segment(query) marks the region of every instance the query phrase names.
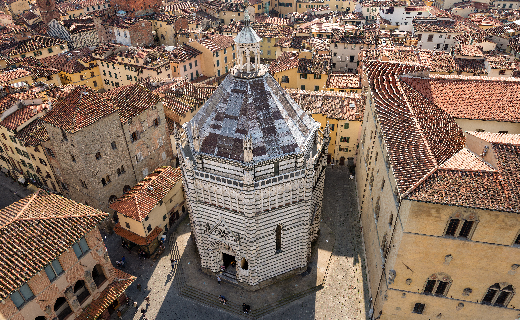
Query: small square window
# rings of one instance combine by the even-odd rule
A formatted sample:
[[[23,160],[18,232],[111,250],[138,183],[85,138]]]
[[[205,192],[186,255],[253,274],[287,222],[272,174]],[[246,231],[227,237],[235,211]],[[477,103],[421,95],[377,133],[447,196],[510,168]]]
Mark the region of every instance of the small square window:
[[[420,314],[422,314],[424,310],[425,306],[425,304],[420,303],[416,303],[413,310],[413,313]]]

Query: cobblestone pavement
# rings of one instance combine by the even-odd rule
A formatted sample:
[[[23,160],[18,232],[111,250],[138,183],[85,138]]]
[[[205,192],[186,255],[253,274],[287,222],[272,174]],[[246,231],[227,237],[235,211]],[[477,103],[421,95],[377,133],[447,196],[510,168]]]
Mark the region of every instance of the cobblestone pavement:
[[[20,184],[2,172],[0,172],[0,209],[4,208],[9,205],[23,198],[32,193],[32,191],[24,187]]]
[[[327,171],[324,194],[324,209],[323,220],[333,231],[336,239],[325,285],[320,291],[314,292],[273,311],[261,319],[365,319],[368,308],[367,299],[368,294],[362,266],[364,262],[360,233],[355,186],[355,180],[350,178],[347,168],[336,166]],[[172,269],[168,255],[164,254],[158,262],[138,259],[135,253],[130,254],[120,246],[120,241],[118,235],[105,235],[105,242],[113,264],[124,255],[128,263],[125,271],[139,277],[127,291],[128,296],[138,303],[138,310],[132,307],[123,315],[123,319],[243,319],[243,317],[226,311],[217,303],[198,303],[179,294],[178,288],[183,285],[179,268]],[[192,241],[188,232],[181,234],[181,230],[187,230],[187,218],[180,227],[175,235],[179,242]],[[188,269],[191,265],[195,268],[197,264],[188,260],[183,265]],[[202,301],[214,299],[200,294],[197,298]],[[146,305],[144,298],[150,295],[150,305]],[[140,311],[141,307],[146,310],[145,316]],[[137,290],[138,283],[142,286],[141,291]],[[223,281],[222,286],[232,286]],[[201,282],[206,280],[201,276]]]

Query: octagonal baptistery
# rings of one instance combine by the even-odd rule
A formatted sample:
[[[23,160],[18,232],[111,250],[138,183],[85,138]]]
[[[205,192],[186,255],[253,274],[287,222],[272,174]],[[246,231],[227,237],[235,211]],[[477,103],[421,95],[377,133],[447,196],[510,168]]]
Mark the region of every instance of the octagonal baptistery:
[[[236,37],[238,58],[237,64],[214,93],[190,122],[184,124],[182,132],[176,131],[177,148],[181,164],[192,232],[200,255],[202,268],[207,271],[220,272],[222,265],[226,267],[224,275],[243,283],[254,286],[288,272],[305,270],[311,249],[311,243],[317,236],[321,216],[322,200],[329,135],[328,127],[321,133],[319,124],[300,108],[268,73],[265,66],[251,62],[250,52],[241,45],[240,34]],[[248,38],[258,42],[259,38],[247,24],[244,30],[250,33]],[[249,42],[247,48],[255,49]]]

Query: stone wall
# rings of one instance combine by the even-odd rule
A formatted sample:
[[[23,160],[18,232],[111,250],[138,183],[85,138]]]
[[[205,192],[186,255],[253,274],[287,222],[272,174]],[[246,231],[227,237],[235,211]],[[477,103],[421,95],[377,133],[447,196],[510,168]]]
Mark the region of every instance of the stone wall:
[[[62,130],[46,123],[46,127],[50,137],[49,144],[56,158],[49,158],[57,176],[67,187],[66,195],[75,201],[87,204],[100,210],[109,212],[109,200],[111,196],[120,197],[125,186],[132,187],[137,182],[128,151],[126,140],[123,134],[118,113],[114,113],[101,119],[89,126],[81,129],[73,134],[65,133],[67,140],[65,140]],[[100,160],[95,157],[99,151]],[[112,148],[113,141],[116,148]]]
[[[54,311],[54,305],[57,299],[61,297],[65,297],[72,311],[75,319],[82,311],[82,309],[89,305],[94,299],[98,298],[101,291],[105,289],[107,285],[113,281],[115,274],[107,253],[99,231],[97,227],[85,235],[85,239],[90,249],[87,253],[78,259],[71,248],[60,256],[58,258],[64,272],[51,282],[43,269],[28,281],[28,285],[32,291],[35,297],[18,310],[10,298],[5,299],[0,305],[0,315],[8,319],[33,319],[39,316],[43,316],[49,319],[53,319],[57,316]],[[79,280],[84,280],[86,289],[90,292],[90,296],[80,304],[74,294],[74,285]],[[98,287],[93,281],[91,274],[94,267],[100,263],[107,280]]]
[[[141,180],[160,166],[171,165],[173,154],[169,141],[169,137],[166,120],[162,103],[160,103],[154,108],[149,108],[122,125],[126,141],[128,141],[128,149],[137,181]],[[138,139],[132,142],[131,135],[136,131]]]

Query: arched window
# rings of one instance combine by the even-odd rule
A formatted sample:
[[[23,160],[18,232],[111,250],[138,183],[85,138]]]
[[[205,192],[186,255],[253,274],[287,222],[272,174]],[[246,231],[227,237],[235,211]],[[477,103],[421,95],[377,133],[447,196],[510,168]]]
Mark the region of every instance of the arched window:
[[[104,274],[104,272],[102,266],[99,264],[98,264],[93,268],[92,273],[92,277],[94,282],[98,287],[106,281],[106,277]]]
[[[248,270],[248,263],[246,259],[244,258],[241,259],[241,263],[240,267],[244,270]]]
[[[482,304],[485,304],[497,306],[502,306],[506,307],[508,305],[514,294],[514,290],[513,286],[506,283],[496,283],[490,287],[487,292],[482,301]]]
[[[82,304],[90,295],[89,291],[88,290],[85,285],[85,282],[82,280],[78,280],[74,286],[74,293],[76,296],[79,303]]]
[[[429,277],[424,288],[423,293],[432,295],[441,296],[446,296],[447,293],[452,282],[451,278],[448,275],[440,273],[441,274],[435,274]]]
[[[112,194],[109,198],[108,203],[110,204],[114,203],[117,199],[117,196],[113,195]]]
[[[68,317],[72,312],[70,306],[67,301],[64,297],[61,297],[56,300],[54,307],[54,310],[59,320],[62,320]]]

